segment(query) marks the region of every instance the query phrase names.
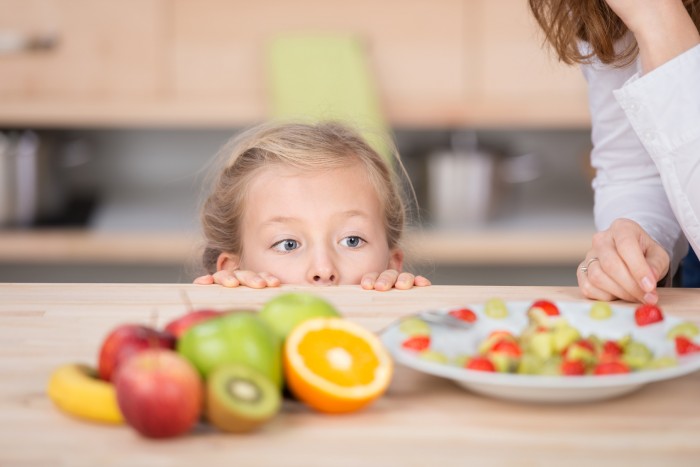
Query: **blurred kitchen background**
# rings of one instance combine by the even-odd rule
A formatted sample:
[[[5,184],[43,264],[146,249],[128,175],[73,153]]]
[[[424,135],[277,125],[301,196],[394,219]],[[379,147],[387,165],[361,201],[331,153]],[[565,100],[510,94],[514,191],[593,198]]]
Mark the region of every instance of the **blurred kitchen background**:
[[[214,154],[237,131],[268,118],[289,115],[296,109],[313,117],[350,115],[357,125],[389,130],[396,141],[419,201],[405,243],[411,270],[428,276],[437,284],[540,285],[576,285],[575,268],[587,250],[593,232],[589,121],[584,80],[578,69],[559,64],[545,48],[524,0],[364,0],[349,2],[330,0],[257,0],[0,0],[0,282],[190,282],[198,272],[200,244],[197,213]]]

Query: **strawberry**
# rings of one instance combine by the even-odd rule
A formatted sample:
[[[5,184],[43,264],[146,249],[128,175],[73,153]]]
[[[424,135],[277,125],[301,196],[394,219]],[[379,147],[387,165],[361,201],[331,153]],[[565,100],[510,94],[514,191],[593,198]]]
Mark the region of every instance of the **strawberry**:
[[[660,308],[654,305],[647,304],[643,304],[638,307],[635,311],[635,320],[638,326],[643,326],[648,325],[653,323],[658,322],[663,320],[663,316],[662,312]]]
[[[593,343],[589,340],[585,339],[581,339],[578,341],[573,345],[577,345],[588,350],[593,353],[595,352],[595,347]]]
[[[600,363],[594,368],[593,373],[596,375],[605,375],[618,374],[629,373],[630,371],[629,367],[625,364],[619,361],[612,361]]]
[[[494,342],[498,342],[504,340],[516,341],[515,336],[510,331],[504,330],[497,330],[491,332],[488,337],[488,339],[492,339]]]
[[[458,319],[471,323],[476,321],[477,317],[475,313],[471,310],[467,308],[460,308],[462,309],[457,309],[449,311],[448,314]]]
[[[479,353],[484,354],[488,353],[490,351],[500,342],[506,341],[507,342],[517,342],[513,334],[508,331],[501,330],[497,330],[490,333],[488,337],[480,344],[478,349]]]
[[[678,355],[686,355],[691,353],[700,352],[700,346],[688,338],[684,336],[677,336],[675,339],[676,350]]]
[[[503,339],[491,347],[491,352],[499,352],[514,357],[519,357],[522,355],[522,351],[519,345],[515,342]]]
[[[617,360],[619,359],[623,352],[621,347],[616,341],[608,340],[603,344],[602,351],[600,356],[600,360],[607,362]]]
[[[430,336],[421,335],[417,335],[409,338],[405,340],[402,344],[402,348],[413,351],[420,352],[426,349],[430,346]]]
[[[475,357],[470,359],[469,359],[465,366],[465,368],[477,371],[495,372],[495,367],[489,359],[485,357]]]
[[[542,310],[546,315],[552,316],[556,316],[560,315],[559,309],[553,302],[546,300],[538,300],[533,302],[529,309],[533,309],[537,308]]]
[[[575,361],[570,361],[564,360],[560,367],[562,375],[569,376],[576,376],[585,374],[585,366],[583,362],[579,360]]]

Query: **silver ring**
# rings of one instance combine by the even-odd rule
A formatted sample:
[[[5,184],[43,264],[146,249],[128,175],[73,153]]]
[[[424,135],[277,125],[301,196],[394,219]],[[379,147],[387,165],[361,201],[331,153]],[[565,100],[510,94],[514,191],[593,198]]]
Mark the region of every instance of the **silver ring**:
[[[598,257],[594,257],[592,258],[586,262],[586,264],[581,266],[580,269],[581,272],[587,275],[588,270],[591,264],[596,261],[600,261]]]

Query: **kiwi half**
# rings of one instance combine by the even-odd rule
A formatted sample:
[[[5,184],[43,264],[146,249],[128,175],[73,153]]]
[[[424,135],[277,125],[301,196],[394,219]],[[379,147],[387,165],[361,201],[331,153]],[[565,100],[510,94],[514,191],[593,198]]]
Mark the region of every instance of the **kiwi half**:
[[[279,388],[265,375],[256,370],[240,364],[225,364],[215,369],[209,376],[207,380],[206,413],[208,420],[215,426],[224,431],[236,433],[246,433],[254,430],[277,414],[281,405],[281,397]]]

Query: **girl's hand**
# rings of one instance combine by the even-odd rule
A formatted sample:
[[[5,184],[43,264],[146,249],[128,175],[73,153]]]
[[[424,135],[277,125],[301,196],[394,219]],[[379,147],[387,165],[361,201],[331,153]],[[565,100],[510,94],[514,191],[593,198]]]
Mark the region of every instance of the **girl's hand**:
[[[414,276],[413,274],[405,272],[400,273],[392,269],[379,273],[367,273],[362,276],[361,283],[361,287],[366,290],[370,290],[385,291],[394,288],[402,290],[406,290],[415,287],[431,286],[431,282],[426,278],[422,276]]]
[[[577,270],[578,284],[583,294],[590,299],[607,301],[621,299],[631,302],[638,302],[654,304],[658,301],[656,282],[668,272],[670,259],[666,251],[647,234],[638,223],[625,219],[617,219],[608,230],[596,233],[593,238],[593,246]]]
[[[198,277],[194,280],[194,284],[205,285],[218,284],[227,287],[232,287],[245,286],[258,289],[269,287],[276,287],[280,286],[280,280],[271,274],[263,272],[259,273],[248,271],[237,270],[235,271],[222,270],[212,274]]]

